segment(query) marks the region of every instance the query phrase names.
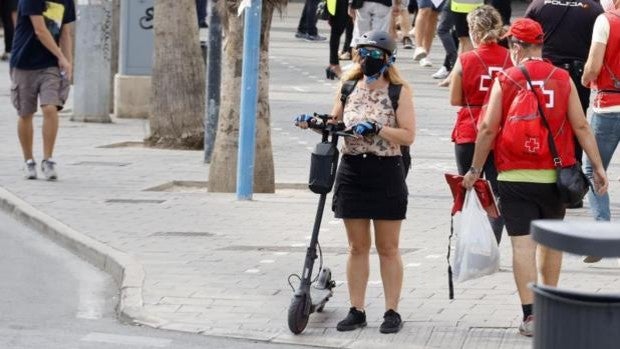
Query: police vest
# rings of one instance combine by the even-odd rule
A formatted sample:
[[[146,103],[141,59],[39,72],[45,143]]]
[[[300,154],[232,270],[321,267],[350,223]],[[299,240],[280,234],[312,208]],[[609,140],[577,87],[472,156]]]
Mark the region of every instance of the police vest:
[[[484,4],[484,1],[476,0],[452,0],[451,3],[451,9],[453,12],[460,13],[468,13],[472,11],[478,7]]]
[[[536,136],[545,132],[545,127],[541,120],[536,123],[532,123],[532,129],[521,134],[516,135],[510,133],[515,129],[508,124],[514,117],[508,114],[520,90],[529,88],[525,78],[519,67],[513,67],[499,74],[497,78],[501,86],[502,94],[502,113],[501,128],[495,140],[494,156],[497,169],[501,172],[509,170],[526,169],[554,169],[553,157],[549,149],[547,136]],[[569,98],[571,90],[570,83],[570,77],[567,71],[555,67],[548,62],[533,60],[529,60],[523,64],[530,74],[534,88],[540,97],[540,102],[553,135],[560,158],[564,167],[570,166],[575,164],[573,132],[567,115]],[[523,144],[514,145],[516,136],[522,140]],[[530,149],[532,152],[523,152],[522,149]]]
[[[477,126],[479,121],[481,108],[497,74],[507,68],[512,66],[508,50],[496,43],[490,43],[488,44],[481,44],[476,50],[467,52],[460,55],[459,59],[462,67],[462,92],[464,105],[457,113],[457,119],[452,134],[452,141],[458,144],[471,143],[475,142],[477,134]]]
[[[603,65],[599,74],[592,87],[598,90],[594,102],[594,106],[601,108],[620,105],[620,10],[614,10],[604,14],[608,20],[610,25],[609,35],[603,60]]]

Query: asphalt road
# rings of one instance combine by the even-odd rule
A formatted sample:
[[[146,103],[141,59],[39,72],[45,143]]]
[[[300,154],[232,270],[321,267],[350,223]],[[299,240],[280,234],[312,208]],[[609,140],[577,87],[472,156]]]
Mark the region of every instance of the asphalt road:
[[[237,348],[242,349],[285,348],[276,344],[208,337],[199,335],[157,330],[123,324],[116,319],[114,309],[118,298],[116,285],[110,277],[47,239],[18,223],[0,211],[0,349],[68,349],[77,348],[100,349],[120,348],[127,349],[156,348],[202,348]]]

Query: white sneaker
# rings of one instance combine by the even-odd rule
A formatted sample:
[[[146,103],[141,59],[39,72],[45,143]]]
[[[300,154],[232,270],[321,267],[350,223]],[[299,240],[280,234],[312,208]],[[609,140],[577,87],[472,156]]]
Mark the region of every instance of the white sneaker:
[[[432,63],[430,59],[426,57],[420,59],[419,64],[423,67],[432,67]]]
[[[431,75],[433,79],[445,79],[449,74],[449,72],[445,66],[442,66],[438,71]]]
[[[428,53],[421,47],[416,47],[414,51],[413,57],[414,61],[419,61],[427,56]]]
[[[528,337],[532,337],[534,334],[534,317],[533,315],[529,315],[526,319],[527,320],[523,321],[519,327],[519,333],[524,336]]]
[[[51,181],[57,180],[58,177],[55,168],[56,163],[50,159],[46,159],[48,160],[43,160],[41,164],[41,168],[46,180]]]
[[[32,180],[37,179],[36,162],[32,159],[30,159],[25,162],[23,170],[24,172],[24,177],[27,179]]]

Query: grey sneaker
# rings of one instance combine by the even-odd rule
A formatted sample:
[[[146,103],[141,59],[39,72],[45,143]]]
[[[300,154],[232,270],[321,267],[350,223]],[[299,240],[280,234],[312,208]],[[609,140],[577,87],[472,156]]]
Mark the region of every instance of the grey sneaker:
[[[406,49],[413,49],[413,43],[410,37],[404,36],[402,40],[403,48]]]
[[[327,38],[318,34],[316,35],[309,35],[308,33],[304,39],[307,41],[311,41],[316,42],[321,41],[325,41]]]
[[[47,159],[49,160],[43,160],[41,164],[41,168],[44,175],[47,180],[50,181],[57,180],[58,176],[55,167],[56,163],[54,161]]]
[[[527,320],[523,321],[519,327],[519,333],[524,336],[531,337],[534,335],[534,317],[533,315],[529,315],[526,319]]]
[[[30,159],[25,162],[23,170],[24,172],[24,177],[27,179],[32,180],[37,179],[36,162],[32,159]]]

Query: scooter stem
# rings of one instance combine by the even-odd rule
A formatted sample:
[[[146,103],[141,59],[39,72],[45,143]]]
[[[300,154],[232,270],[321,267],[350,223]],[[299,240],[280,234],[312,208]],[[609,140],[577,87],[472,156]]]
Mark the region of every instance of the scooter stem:
[[[314,262],[318,256],[317,255],[317,249],[318,237],[323,213],[326,200],[326,194],[321,194],[320,197],[312,233],[311,239],[307,250],[303,273],[302,275],[301,286],[300,288],[308,287],[309,288],[311,284],[312,272]]]

